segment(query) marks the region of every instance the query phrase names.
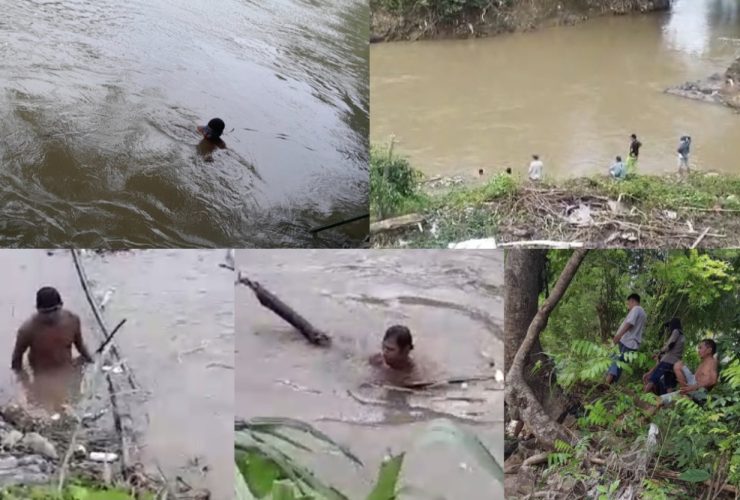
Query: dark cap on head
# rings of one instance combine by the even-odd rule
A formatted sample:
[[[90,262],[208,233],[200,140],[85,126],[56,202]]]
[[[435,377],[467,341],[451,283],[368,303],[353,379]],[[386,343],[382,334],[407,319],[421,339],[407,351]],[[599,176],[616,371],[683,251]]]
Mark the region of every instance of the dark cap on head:
[[[37,291],[36,298],[36,307],[39,312],[49,312],[54,311],[62,307],[63,303],[60,294],[55,288],[47,286],[48,287],[43,287]]]

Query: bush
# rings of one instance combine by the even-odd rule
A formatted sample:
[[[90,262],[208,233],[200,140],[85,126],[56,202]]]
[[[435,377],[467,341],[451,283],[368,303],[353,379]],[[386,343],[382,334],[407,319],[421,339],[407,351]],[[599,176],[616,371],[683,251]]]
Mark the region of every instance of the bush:
[[[370,207],[373,218],[382,219],[407,211],[421,204],[425,196],[419,191],[419,183],[424,175],[412,167],[406,158],[394,155],[392,143],[388,148],[382,149],[373,147],[371,151],[370,174],[371,187],[370,196]]]

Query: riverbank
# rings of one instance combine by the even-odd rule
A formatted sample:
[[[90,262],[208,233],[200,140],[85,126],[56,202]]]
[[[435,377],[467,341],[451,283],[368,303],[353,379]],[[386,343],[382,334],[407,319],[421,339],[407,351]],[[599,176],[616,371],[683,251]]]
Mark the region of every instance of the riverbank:
[[[526,31],[548,26],[573,24],[603,15],[621,15],[669,10],[671,0],[539,0],[528,2],[465,0],[436,0],[431,2],[418,0],[371,0],[371,42],[430,39],[483,37],[511,32]]]
[[[374,218],[371,228],[373,246],[399,248],[443,248],[468,240],[493,239],[481,245],[525,246],[532,240],[562,246],[584,246],[598,248],[684,248],[690,246],[709,248],[740,246],[740,178],[712,173],[693,172],[688,177],[670,176],[635,176],[624,181],[617,181],[604,177],[576,178],[558,182],[531,183],[506,174],[498,174],[486,180],[447,179],[425,180],[401,158],[375,151],[371,174],[371,212]],[[383,181],[384,174],[391,181]]]

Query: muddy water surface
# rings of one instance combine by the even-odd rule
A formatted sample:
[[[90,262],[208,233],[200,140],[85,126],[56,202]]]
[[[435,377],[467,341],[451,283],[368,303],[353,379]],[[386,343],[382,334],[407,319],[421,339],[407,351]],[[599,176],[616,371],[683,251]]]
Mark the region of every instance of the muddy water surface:
[[[740,6],[735,0],[676,0],[670,13],[603,18],[572,26],[477,40],[376,44],[371,51],[372,141],[383,142],[393,133],[399,142],[397,149],[409,155],[416,166],[429,175],[477,174],[478,167],[490,174],[510,167],[523,176],[532,153],[542,155],[547,176],[568,177],[605,172],[617,155],[627,156],[630,133],[635,132],[643,141],[639,170],[652,173],[675,172],[678,138],[685,133],[693,137],[692,162],[701,169],[740,174],[740,117],[729,109],[663,94],[664,88],[724,71],[740,53]]]
[[[309,346],[297,332],[268,310],[261,307],[249,289],[239,285],[236,297],[236,407],[238,416],[289,416],[309,421],[355,451],[366,464],[364,469],[353,469],[336,456],[306,457],[319,472],[358,499],[367,493],[385,453],[410,450],[404,470],[404,481],[428,492],[420,497],[485,499],[496,498],[504,492],[468,455],[458,449],[442,447],[415,448],[429,421],[440,416],[450,418],[478,433],[499,459],[503,461],[503,396],[500,385],[493,381],[409,394],[364,385],[374,377],[366,358],[379,349],[384,329],[395,323],[407,324],[414,334],[415,356],[433,378],[494,373],[496,367],[503,368],[503,291],[503,260],[500,252],[374,251],[237,251],[237,264],[247,276],[256,280],[334,338],[332,349],[320,349]]]
[[[350,245],[362,240],[367,228],[359,224],[311,237],[308,228],[365,213],[367,202],[367,55],[368,6],[359,0],[327,1],[281,0],[268,3],[232,0],[222,2],[155,0],[150,1],[0,0],[0,186],[0,241],[5,246],[55,246],[98,247],[102,245],[164,247],[203,246]],[[226,120],[226,150],[211,151],[202,144],[194,128],[216,116]]]

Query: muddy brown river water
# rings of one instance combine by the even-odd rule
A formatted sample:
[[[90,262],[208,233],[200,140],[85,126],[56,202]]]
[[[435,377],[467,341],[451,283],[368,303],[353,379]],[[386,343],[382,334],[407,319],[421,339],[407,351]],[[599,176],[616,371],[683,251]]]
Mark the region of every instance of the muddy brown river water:
[[[360,215],[367,211],[368,57],[368,5],[360,0],[277,0],[269,3],[235,0],[221,2],[157,0],[150,1],[0,0],[0,213],[0,242],[1,246],[150,247],[357,246],[367,233],[367,220],[312,237],[308,229]],[[195,127],[216,116],[225,120],[227,149],[210,152],[200,146]]]
[[[133,417],[141,461],[154,473],[158,464],[170,479],[180,474],[191,486],[211,489],[216,500],[229,500],[233,494],[233,316],[233,280],[216,266],[223,261],[224,251],[168,250],[127,252],[104,256],[85,254],[82,261],[96,297],[100,300],[110,291],[103,314],[109,327],[126,317],[128,321],[114,339],[119,351],[143,392],[120,398]],[[36,288],[50,284],[58,287],[67,307],[81,315],[85,339],[92,348],[97,347],[101,338],[82,290],[70,254],[61,250],[49,257],[45,251],[3,250],[0,254],[0,268],[13,287],[5,287],[0,298],[0,311],[5,321],[0,340],[8,356],[0,381],[0,404],[18,396],[18,390],[9,367],[9,360],[16,329],[33,310]],[[107,384],[98,382],[97,387],[104,392]]]
[[[606,172],[616,155],[627,156],[630,133],[635,132],[644,144],[640,157],[640,171],[658,174],[676,171],[676,150],[680,135],[692,135],[692,163],[700,169],[740,174],[740,116],[729,109],[663,94],[664,88],[724,72],[740,51],[740,5],[734,0],[676,0],[668,13],[594,19],[582,24],[476,40],[376,44],[371,48],[371,141],[381,144],[394,134],[399,142],[395,149],[408,155],[415,166],[430,175],[476,175],[480,167],[489,174],[509,167],[524,176],[531,154],[540,154],[545,163],[545,176],[563,178]]]
[[[436,377],[490,374],[503,367],[503,256],[500,252],[398,251],[237,251],[237,264],[244,274],[257,281],[334,338],[332,348],[323,350],[309,346],[297,332],[267,309],[261,307],[250,290],[238,285],[236,296],[236,412],[238,416],[288,416],[308,421],[349,447],[365,462],[365,468],[354,469],[336,456],[303,456],[318,472],[356,499],[367,495],[385,453],[409,450],[403,473],[403,482],[426,492],[413,498],[481,499],[502,498],[503,489],[464,452],[453,447],[418,447],[418,440],[432,419],[445,416],[476,432],[503,464],[503,387],[494,381],[409,395],[363,385],[372,378],[366,358],[379,349],[384,329],[395,323],[407,324],[414,335],[415,357]]]

